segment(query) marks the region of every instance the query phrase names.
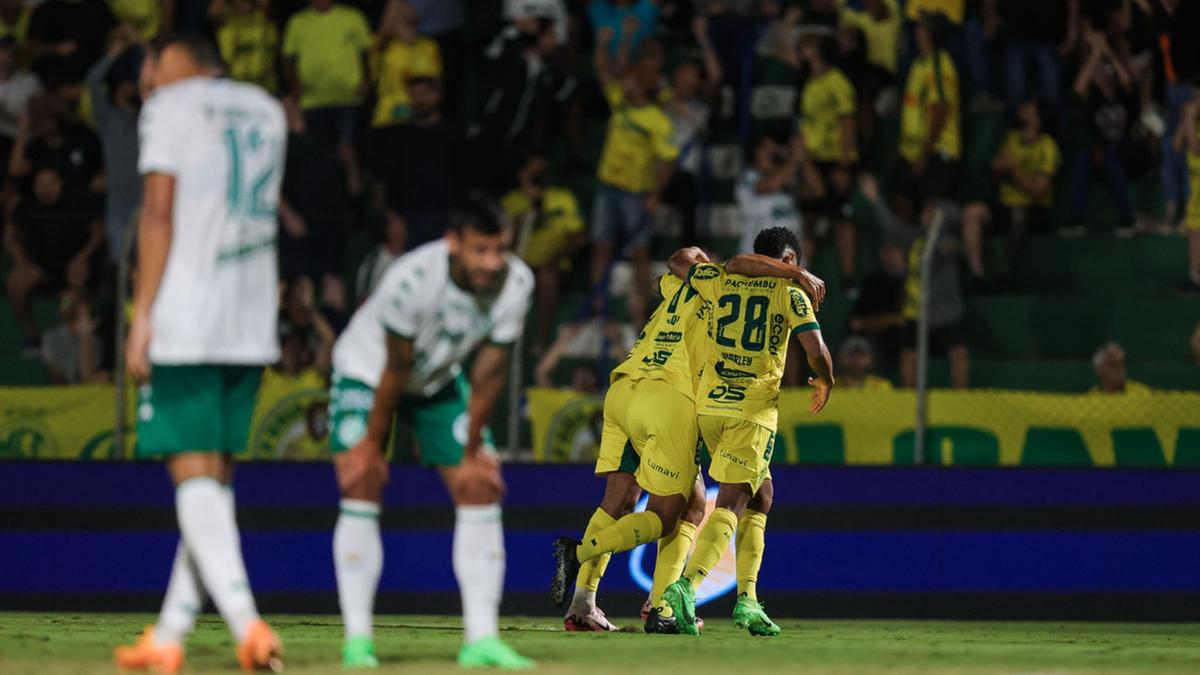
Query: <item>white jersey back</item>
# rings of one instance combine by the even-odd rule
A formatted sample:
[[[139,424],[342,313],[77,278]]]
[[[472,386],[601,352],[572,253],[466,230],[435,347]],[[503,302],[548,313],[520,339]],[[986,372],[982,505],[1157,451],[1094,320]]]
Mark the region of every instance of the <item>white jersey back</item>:
[[[414,340],[414,365],[405,393],[426,397],[434,395],[461,373],[461,363],[485,339],[496,344],[511,344],[521,336],[534,284],[533,272],[518,258],[509,254],[507,275],[500,290],[493,296],[481,297],[460,288],[450,277],[449,244],[443,239],[420,246],[393,262],[372,294],[358,310],[335,345],[333,357],[334,372],[376,388],[386,363],[386,334],[390,333]]]
[[[158,89],[144,105],[139,120],[140,174],[165,173],[175,177],[172,238],[166,268],[152,311],[151,363],[167,364],[215,363],[234,364],[267,364],[278,360],[277,311],[276,213],[283,170],[287,129],[284,113],[278,102],[257,86],[227,80],[197,76]]]

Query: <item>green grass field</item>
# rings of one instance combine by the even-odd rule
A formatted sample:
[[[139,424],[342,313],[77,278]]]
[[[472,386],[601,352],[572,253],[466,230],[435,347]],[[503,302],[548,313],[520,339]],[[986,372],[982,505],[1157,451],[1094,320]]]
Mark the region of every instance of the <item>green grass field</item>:
[[[783,636],[773,639],[755,639],[733,629],[729,622],[710,620],[702,638],[631,634],[564,634],[558,621],[550,617],[512,617],[503,619],[504,635],[516,648],[540,660],[539,671],[549,673],[780,673],[1185,673],[1200,673],[1200,626],[1156,624],[1023,623],[868,621],[781,621]],[[115,673],[109,657],[114,645],[132,639],[152,616],[129,614],[60,614],[0,613],[0,674]],[[429,673],[458,671],[452,662],[460,639],[457,617],[387,616],[379,618],[377,637],[382,673]],[[340,624],[334,616],[276,616],[268,618],[285,640],[286,673],[339,673]],[[188,672],[235,672],[231,642],[223,624],[212,615],[204,616],[189,644]]]

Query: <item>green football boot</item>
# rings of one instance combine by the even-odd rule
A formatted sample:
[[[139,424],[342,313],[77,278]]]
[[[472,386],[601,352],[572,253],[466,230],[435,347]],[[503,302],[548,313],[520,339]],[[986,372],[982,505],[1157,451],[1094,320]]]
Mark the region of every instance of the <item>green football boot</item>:
[[[679,633],[687,635],[699,635],[699,630],[696,624],[695,609],[695,594],[691,582],[686,578],[681,578],[665,589],[662,597],[664,604],[670,607],[675,617]]]
[[[361,636],[347,639],[343,645],[342,658],[342,664],[344,668],[353,668],[372,669],[377,668],[379,664],[376,656],[374,640],[370,637]]]
[[[733,613],[735,627],[748,630],[751,635],[770,637],[778,636],[781,632],[780,627],[772,621],[766,613],[763,606],[756,600],[750,598],[743,594],[738,597]]]
[[[458,655],[458,664],[465,668],[496,668],[506,670],[531,670],[537,665],[534,661],[519,654],[498,637],[487,637],[479,640],[471,644],[463,646]]]

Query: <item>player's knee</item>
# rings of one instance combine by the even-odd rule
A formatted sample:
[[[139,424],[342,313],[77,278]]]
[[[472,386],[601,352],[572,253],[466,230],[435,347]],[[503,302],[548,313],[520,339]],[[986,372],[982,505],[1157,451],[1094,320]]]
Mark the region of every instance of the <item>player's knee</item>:
[[[688,505],[681,519],[698,526],[699,526],[703,520],[706,510],[704,503],[697,504],[693,499]]]
[[[454,487],[454,494],[455,502],[460,505],[484,505],[499,502],[503,496],[498,483],[483,476],[475,475],[459,479]]]
[[[760,513],[767,514],[770,512],[773,502],[773,486],[771,482],[767,481],[761,486],[759,490],[747,505],[747,507]]]

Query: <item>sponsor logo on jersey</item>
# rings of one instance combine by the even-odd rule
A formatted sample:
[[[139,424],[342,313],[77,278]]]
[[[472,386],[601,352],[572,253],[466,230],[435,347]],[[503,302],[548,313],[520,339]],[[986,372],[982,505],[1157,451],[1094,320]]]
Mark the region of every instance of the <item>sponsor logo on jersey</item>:
[[[681,341],[683,336],[681,331],[660,331],[655,337],[655,342],[670,343],[676,343]]]
[[[781,314],[773,314],[771,321],[768,343],[768,351],[773,356],[778,356],[780,346],[785,342],[785,317]]]
[[[707,280],[717,278],[720,274],[720,269],[713,265],[704,265],[693,270],[692,278],[702,280]]]
[[[726,379],[753,378],[756,374],[749,372],[725,367],[724,361],[718,361],[714,368],[717,375]]]
[[[667,468],[647,457],[643,459],[649,467],[653,470],[672,479],[678,479],[680,474],[678,471],[674,471]]]
[[[792,308],[796,315],[802,318],[809,316],[809,308],[801,291],[795,288],[788,288]]]

